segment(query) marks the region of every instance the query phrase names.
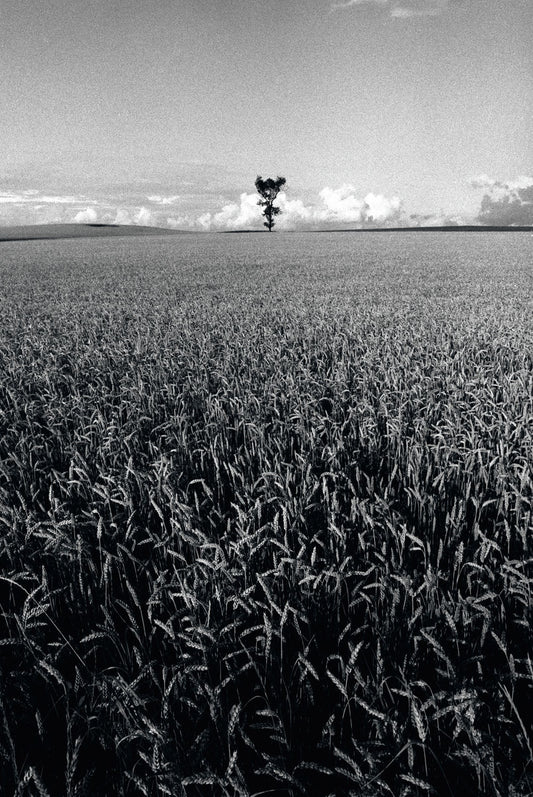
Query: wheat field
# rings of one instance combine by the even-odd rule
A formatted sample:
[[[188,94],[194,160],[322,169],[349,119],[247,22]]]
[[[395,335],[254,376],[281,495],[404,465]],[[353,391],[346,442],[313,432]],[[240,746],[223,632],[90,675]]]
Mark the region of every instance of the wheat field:
[[[533,366],[532,236],[522,233],[193,235],[170,239],[21,242],[0,245],[0,607],[0,793],[7,795],[349,795],[353,797],[472,794],[519,797],[533,794],[532,470]]]

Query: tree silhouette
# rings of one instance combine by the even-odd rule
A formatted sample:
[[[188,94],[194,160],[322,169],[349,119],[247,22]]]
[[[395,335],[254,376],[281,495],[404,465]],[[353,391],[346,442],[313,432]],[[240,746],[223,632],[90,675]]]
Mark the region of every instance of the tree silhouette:
[[[258,175],[255,182],[255,187],[262,198],[258,201],[258,205],[264,208],[262,215],[266,218],[264,225],[270,233],[275,224],[274,217],[281,213],[281,209],[273,204],[280,190],[286,184],[286,179],[278,176],[275,180],[271,178],[264,179]]]

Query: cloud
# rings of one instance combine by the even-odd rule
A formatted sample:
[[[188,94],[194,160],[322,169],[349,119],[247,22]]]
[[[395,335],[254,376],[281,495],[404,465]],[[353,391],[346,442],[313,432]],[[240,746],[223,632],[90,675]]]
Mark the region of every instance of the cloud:
[[[282,213],[275,222],[279,229],[292,228],[308,224],[313,220],[313,209],[305,205],[303,201],[299,199],[289,200],[285,192],[280,192],[278,199],[278,203]]]
[[[362,199],[357,197],[353,185],[345,184],[337,189],[325,188],[320,191],[319,195],[322,201],[322,206],[316,209],[314,213],[315,220],[323,223],[334,224],[346,223],[351,224],[363,223],[370,224],[389,222],[398,218],[401,212],[402,204],[399,197],[388,198],[380,194],[369,193]]]
[[[211,223],[211,213],[207,212],[198,217],[196,220],[197,225],[201,228],[205,230],[209,230]]]
[[[166,222],[166,226],[172,229],[186,229],[192,226],[191,220],[187,216],[179,215],[175,217],[167,217]]]
[[[50,189],[19,188],[10,184],[8,189],[5,184],[0,187],[0,226],[17,225],[63,223],[93,224],[98,223],[166,227],[174,229],[198,229],[194,219],[198,212],[198,208],[215,209],[220,208],[220,199],[210,196],[194,195],[192,199],[193,208],[182,209],[182,204],[187,204],[188,196],[182,197],[165,190],[147,196],[142,192],[131,190],[115,193],[101,191],[92,196],[57,193]],[[173,213],[174,205],[179,201],[181,213]]]
[[[412,227],[423,227],[444,226],[451,227],[472,223],[472,219],[466,219],[460,215],[441,212],[440,213],[430,214],[410,214],[408,221],[407,226]]]
[[[107,213],[105,218],[114,224],[121,225],[158,226],[166,226],[165,222],[159,213],[154,213],[149,209],[143,206],[139,207],[127,207],[119,206],[115,208],[113,213]]]
[[[450,6],[451,0],[346,0],[346,2],[340,2],[332,4],[332,10],[344,9],[356,6],[371,5],[385,7],[389,12],[390,17],[398,19],[405,19],[438,16]]]
[[[90,207],[78,212],[74,217],[73,221],[76,223],[93,223],[97,222],[98,215],[94,208]]]
[[[237,229],[262,227],[264,221],[261,209],[258,205],[258,195],[244,192],[240,196],[239,201],[225,204],[220,211],[213,213],[208,212],[200,215],[196,220],[198,225],[203,229]],[[288,199],[285,193],[281,192],[278,196],[277,203],[283,214],[276,219],[276,226],[281,229],[291,228],[305,222],[309,222],[312,217],[312,210],[304,205],[303,201],[298,199],[292,200]]]
[[[13,225],[21,224],[78,223],[90,223],[96,221],[97,215],[96,207],[101,204],[98,200],[81,195],[47,193],[31,188],[20,190],[0,190],[0,224]]]
[[[132,223],[130,212],[125,208],[118,207],[117,209],[112,223],[119,225],[128,225]]]
[[[111,193],[102,191],[94,196],[74,195],[25,187],[19,190],[14,186],[9,186],[9,190],[0,189],[0,225],[59,223],[137,225],[189,230],[208,230],[263,229],[264,220],[256,193],[243,192],[231,199],[222,195],[196,193],[176,195],[165,189],[148,193],[128,191]],[[347,183],[337,187],[326,186],[312,197],[293,198],[283,191],[277,197],[277,204],[282,212],[276,219],[276,228],[280,230],[329,228],[343,226],[385,226],[398,223],[402,213],[401,199],[373,192],[363,195],[352,185]]]
[[[157,223],[153,216],[151,211],[145,207],[140,207],[133,218],[133,222],[135,225],[148,226],[152,225],[157,227]]]
[[[489,189],[494,192],[501,192],[504,194],[510,191],[514,191],[522,189],[529,188],[532,182],[533,178],[526,175],[521,175],[513,180],[504,182],[495,179],[485,174],[483,174],[471,180],[471,186],[475,188],[482,188]]]
[[[164,205],[172,205],[177,204],[180,199],[179,195],[164,196],[160,195],[151,195],[147,196],[147,200],[155,204]]]
[[[336,189],[326,187],[319,192],[323,207],[319,208],[315,214],[318,220],[325,222],[358,222],[362,220],[362,213],[364,202],[356,197],[354,193],[355,189],[351,185],[345,184]]]
[[[218,212],[201,214],[196,221],[199,227],[206,230],[240,229],[247,228],[261,228],[263,224],[262,210],[258,205],[258,194],[241,193],[239,201],[228,203]],[[276,203],[280,208],[282,212],[275,222],[278,229],[288,229],[308,224],[314,220],[313,209],[307,206],[299,199],[289,200],[285,192],[280,192]]]
[[[471,185],[475,188],[479,188],[487,190],[482,199],[477,220],[483,224],[511,226],[524,225],[533,225],[533,177],[523,175],[506,182],[495,180],[484,174],[471,181]]]
[[[261,211],[257,203],[258,198],[256,194],[241,193],[239,203],[230,203],[224,206],[221,211],[213,215],[212,223],[215,227],[222,228],[234,227],[239,228],[255,225],[261,221]]]
[[[388,223],[399,218],[402,206],[401,200],[397,197],[388,198],[380,194],[369,193],[363,199],[356,196],[356,189],[351,185],[345,184],[337,188],[326,187],[319,192],[317,204],[306,204],[300,199],[289,199],[285,192],[281,192],[276,201],[282,212],[276,219],[276,228],[281,229],[305,229],[327,226],[338,226],[344,224],[374,226],[378,224]],[[242,193],[238,202],[226,203],[219,212],[202,214],[196,218],[197,227],[207,230],[212,230],[262,228],[264,220],[261,209],[257,204],[258,196],[254,194]]]
[[[40,204],[62,205],[75,204],[86,202],[89,204],[96,204],[96,202],[89,200],[82,196],[64,195],[43,195],[38,191],[34,189],[31,189],[18,192],[0,192],[0,204],[34,204],[38,202]]]
[[[402,204],[399,197],[388,198],[380,194],[376,195],[369,193],[365,198],[365,220],[379,223],[396,219],[400,213]]]
[[[496,185],[497,181],[485,174],[483,174],[471,180],[471,187],[478,189],[483,188],[487,188],[491,189]]]
[[[346,2],[333,3],[332,9],[341,9],[350,7],[358,5],[370,4],[379,5],[387,5],[390,0],[346,0]]]

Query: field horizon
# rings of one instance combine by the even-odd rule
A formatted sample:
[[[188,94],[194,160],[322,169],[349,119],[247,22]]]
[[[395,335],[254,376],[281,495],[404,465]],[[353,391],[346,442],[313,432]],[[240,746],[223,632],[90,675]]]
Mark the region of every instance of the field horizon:
[[[242,229],[213,231],[189,230],[180,230],[164,227],[103,223],[51,223],[47,224],[12,225],[0,226],[0,243],[11,241],[105,237],[155,235],[225,234],[264,233],[268,231],[261,229]],[[480,225],[443,225],[419,227],[374,227],[318,229],[273,230],[275,234],[300,233],[357,232],[361,233],[376,232],[492,232],[533,232],[533,226],[499,226],[478,224]]]

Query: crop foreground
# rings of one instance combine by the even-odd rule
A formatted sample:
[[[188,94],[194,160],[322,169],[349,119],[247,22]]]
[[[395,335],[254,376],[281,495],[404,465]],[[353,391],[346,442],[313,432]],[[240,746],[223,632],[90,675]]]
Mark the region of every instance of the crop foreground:
[[[340,235],[316,257],[285,254],[286,236],[235,236],[232,253],[187,241],[128,244],[135,257],[107,242],[61,244],[22,244],[2,266],[0,381],[0,792],[7,795],[369,795],[483,794],[519,797],[533,793],[532,474],[533,312],[525,258],[493,256],[493,239],[446,238],[447,253],[437,256],[429,234],[414,248],[402,242],[387,258],[370,255],[377,236],[362,244],[369,252],[336,252]]]

